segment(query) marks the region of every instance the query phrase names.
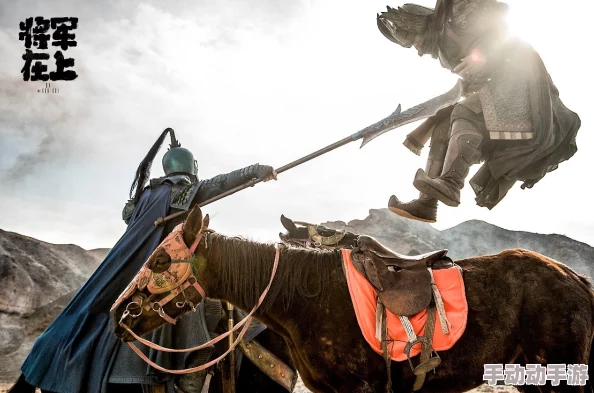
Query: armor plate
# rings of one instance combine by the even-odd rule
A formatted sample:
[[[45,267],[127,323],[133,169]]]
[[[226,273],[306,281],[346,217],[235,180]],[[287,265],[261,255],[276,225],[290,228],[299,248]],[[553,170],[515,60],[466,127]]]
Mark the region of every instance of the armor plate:
[[[191,203],[200,188],[201,184],[200,182],[192,184],[174,184],[171,190],[170,207],[173,208],[183,210],[189,210],[191,206]]]

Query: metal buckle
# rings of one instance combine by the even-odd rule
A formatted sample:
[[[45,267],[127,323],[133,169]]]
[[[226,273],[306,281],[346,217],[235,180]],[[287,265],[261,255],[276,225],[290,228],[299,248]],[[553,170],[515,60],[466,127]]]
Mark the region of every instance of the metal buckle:
[[[132,318],[136,318],[140,316],[142,313],[142,304],[138,302],[134,301],[131,301],[126,307],[124,314],[131,316]],[[139,310],[138,314],[133,314],[131,310],[128,308],[132,305],[136,305],[137,306]]]

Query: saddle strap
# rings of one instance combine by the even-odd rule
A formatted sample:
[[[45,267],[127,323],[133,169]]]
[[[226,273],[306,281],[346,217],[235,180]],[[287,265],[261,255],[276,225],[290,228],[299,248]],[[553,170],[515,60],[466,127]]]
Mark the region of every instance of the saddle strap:
[[[427,341],[422,343],[422,347],[420,355],[420,363],[418,364],[423,364],[429,360],[433,351],[432,344],[434,332],[436,312],[436,308],[433,302],[427,310],[427,321],[425,327],[425,337]],[[421,389],[423,385],[426,378],[426,373],[422,373],[417,375],[413,386],[413,391],[417,391]]]
[[[407,336],[408,342],[413,342],[417,341],[418,338],[410,321],[408,317],[409,316],[405,316],[399,315],[399,319],[404,329]]]
[[[249,360],[261,371],[289,392],[293,392],[298,377],[295,371],[281,360],[265,348],[254,339],[247,343],[242,340],[239,345],[239,347]]]
[[[391,393],[391,351],[388,351],[388,330],[386,314],[386,309],[382,303],[378,300],[376,314],[376,323],[377,321],[378,314],[380,314],[381,338],[381,342],[382,354],[385,361],[386,367],[387,380],[386,385],[386,393]]]
[[[208,393],[212,376],[213,376],[212,372],[209,372],[206,377],[202,388],[201,393]]]
[[[375,325],[376,329],[376,337],[378,341],[382,342],[383,338],[384,338],[383,321],[385,314],[385,309],[379,298],[377,296],[376,305]]]
[[[449,334],[449,328],[453,326],[448,319],[446,315],[444,303],[439,290],[436,284],[435,284],[433,272],[431,268],[428,268],[429,272],[431,276],[431,285],[436,305],[437,311],[439,315],[439,320],[442,331],[445,334]]]

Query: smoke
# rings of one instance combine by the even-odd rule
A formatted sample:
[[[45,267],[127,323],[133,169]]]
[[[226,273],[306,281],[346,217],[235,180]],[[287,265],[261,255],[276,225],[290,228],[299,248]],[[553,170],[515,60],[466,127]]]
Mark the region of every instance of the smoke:
[[[25,49],[21,41],[15,39],[18,35],[18,23],[12,29],[4,28],[0,30],[0,56],[3,60],[0,71],[0,179],[6,187],[15,187],[22,181],[31,176],[39,175],[40,168],[58,163],[67,159],[73,140],[73,135],[80,127],[83,119],[88,112],[88,101],[81,99],[80,90],[88,86],[89,81],[57,84],[51,83],[64,91],[74,87],[74,91],[70,91],[66,94],[49,94],[40,92],[46,85],[42,82],[24,81],[20,72],[23,66],[22,55]],[[53,70],[51,63],[48,63],[48,71]],[[80,72],[79,68],[75,62],[75,69]],[[69,49],[67,57],[72,56]]]
[[[0,165],[0,180],[6,185],[15,186],[28,177],[38,175],[40,168],[66,161],[75,139],[74,134],[79,129],[88,110],[87,101],[77,99],[71,95],[47,94],[37,92],[44,86],[40,84],[33,86],[28,85],[21,79],[0,72],[0,84],[3,88],[0,92]]]
[[[8,1],[0,9],[0,32],[0,110],[0,180],[14,188],[32,177],[51,176],[50,172],[69,168],[81,156],[72,154],[83,148],[95,151],[102,156],[106,154],[105,145],[113,143],[116,127],[144,124],[146,112],[134,110],[140,99],[146,106],[151,98],[174,101],[187,92],[188,78],[196,78],[203,87],[210,82],[199,74],[184,75],[172,70],[176,60],[200,65],[204,70],[217,67],[208,60],[220,52],[229,53],[250,31],[262,29],[268,35],[303,11],[303,2],[296,2],[282,6],[272,0],[255,0],[249,4],[236,0],[228,0],[226,4],[216,5],[207,2],[181,1],[172,9],[164,9],[162,3],[152,0],[133,3],[121,3],[109,2],[107,7],[99,7],[90,0],[71,0],[49,5],[38,0]],[[75,32],[79,47],[70,49],[64,54],[75,59],[75,69],[80,77],[71,82],[59,81],[51,85],[60,88],[60,94],[44,94],[37,91],[45,86],[43,82],[23,82],[20,71],[23,65],[24,44],[18,40],[19,22],[28,17],[41,15],[47,18],[55,16],[75,16],[79,18],[79,26]],[[193,36],[191,40],[184,38],[184,48],[179,43],[181,34]],[[52,61],[48,61],[48,72],[53,69]],[[126,132],[135,132],[127,127]],[[102,128],[100,135],[95,131]]]

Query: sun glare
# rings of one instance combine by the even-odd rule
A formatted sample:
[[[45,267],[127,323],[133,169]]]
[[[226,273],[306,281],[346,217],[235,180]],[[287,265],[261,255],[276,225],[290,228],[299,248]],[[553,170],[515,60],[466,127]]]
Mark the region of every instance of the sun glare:
[[[536,47],[539,45],[540,30],[546,25],[546,19],[547,15],[540,15],[536,18],[535,13],[534,4],[530,2],[512,1],[508,1],[509,7],[507,18],[507,22],[510,35],[528,43]],[[539,9],[539,13],[545,11],[544,7]]]

